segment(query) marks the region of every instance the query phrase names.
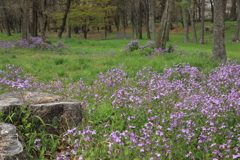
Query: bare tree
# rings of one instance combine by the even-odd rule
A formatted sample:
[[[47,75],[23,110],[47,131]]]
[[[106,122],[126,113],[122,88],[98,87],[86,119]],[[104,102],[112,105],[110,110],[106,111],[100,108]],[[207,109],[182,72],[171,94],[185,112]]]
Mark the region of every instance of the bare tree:
[[[226,5],[225,6],[225,1],[221,0],[214,0],[214,23],[213,40],[213,60],[221,60],[226,61],[227,59],[225,46],[224,37],[224,30],[225,26],[224,21],[224,15],[225,9],[224,9]]]
[[[173,11],[174,5],[174,0],[167,0],[166,4],[161,20],[158,33],[157,35],[156,44],[156,48],[160,48],[164,49],[166,48],[166,44],[168,35],[166,35],[170,33],[168,32],[170,28],[171,19]]]

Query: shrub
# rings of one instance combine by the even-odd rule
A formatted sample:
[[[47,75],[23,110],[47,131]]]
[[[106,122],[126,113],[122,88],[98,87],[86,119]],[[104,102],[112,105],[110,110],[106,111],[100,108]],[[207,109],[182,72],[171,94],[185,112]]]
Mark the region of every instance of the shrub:
[[[168,49],[156,48],[155,47],[155,42],[153,41],[149,41],[143,46],[139,46],[139,41],[137,40],[133,40],[135,41],[132,41],[127,45],[123,51],[126,52],[133,52],[137,50],[140,50],[140,52],[136,52],[136,53],[140,53],[140,55],[150,56],[154,56],[156,52],[157,53],[173,53],[177,47],[178,46],[174,46],[170,43],[167,48]]]
[[[30,37],[29,39],[19,40],[14,41],[10,42],[0,42],[0,47],[4,49],[17,48],[30,48],[40,50],[48,50],[53,51],[58,53],[64,49],[67,48],[63,41],[57,41],[55,45],[50,44],[46,42],[42,39],[38,37]]]

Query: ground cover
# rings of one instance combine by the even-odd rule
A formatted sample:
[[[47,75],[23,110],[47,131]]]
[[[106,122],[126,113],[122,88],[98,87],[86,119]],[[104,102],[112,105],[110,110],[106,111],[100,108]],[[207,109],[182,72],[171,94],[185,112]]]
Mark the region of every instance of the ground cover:
[[[19,91],[24,90],[41,91],[53,93],[81,101],[84,108],[84,118],[81,125],[69,130],[64,135],[58,136],[45,134],[44,129],[34,126],[34,121],[29,117],[28,110],[24,109],[6,117],[2,116],[2,120],[14,123],[20,119],[19,126],[32,126],[32,128],[21,127],[20,132],[27,144],[27,152],[30,159],[131,159],[236,159],[240,157],[239,152],[240,131],[239,116],[240,93],[239,86],[240,82],[239,77],[240,67],[239,62],[238,43],[230,43],[232,25],[230,22],[226,37],[227,54],[230,61],[224,64],[220,64],[211,60],[211,33],[207,33],[208,43],[203,45],[190,43],[182,44],[182,33],[171,33],[170,39],[167,50],[154,50],[151,46],[149,40],[134,41],[130,40],[103,40],[62,39],[63,44],[68,47],[60,50],[40,50],[36,48],[16,48],[2,49],[0,53],[0,93],[11,91]],[[59,44],[57,38],[53,37],[48,39],[55,45]],[[20,39],[19,35],[14,35],[16,39]]]

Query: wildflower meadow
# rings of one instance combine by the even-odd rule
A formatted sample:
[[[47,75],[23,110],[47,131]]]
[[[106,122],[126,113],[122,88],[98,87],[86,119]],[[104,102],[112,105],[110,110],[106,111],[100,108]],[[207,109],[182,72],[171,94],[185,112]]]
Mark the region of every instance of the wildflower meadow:
[[[84,110],[84,118],[81,125],[71,129],[51,142],[55,148],[51,150],[51,159],[63,160],[88,159],[147,159],[151,160],[160,159],[238,159],[240,156],[239,146],[240,136],[240,125],[239,121],[240,113],[240,81],[239,77],[240,73],[240,65],[235,61],[231,61],[221,64],[207,74],[203,74],[199,69],[188,64],[179,64],[171,68],[166,67],[163,73],[154,72],[151,68],[144,67],[133,76],[129,76],[123,69],[127,66],[122,65],[110,68],[106,73],[99,73],[97,78],[92,85],[87,85],[81,79],[77,82],[68,84],[59,80],[53,85],[48,85],[37,81],[27,75],[22,73],[22,69],[15,66],[8,65],[5,71],[1,70],[0,86],[5,92],[10,90],[19,91],[25,90],[36,91],[42,91],[61,95],[67,98],[76,99],[82,102]],[[51,149],[45,147],[49,143],[43,135],[31,133],[35,138],[31,140],[31,146],[32,159],[36,155],[46,157],[46,152]]]
[[[211,57],[211,43],[202,44],[182,43],[182,34],[172,34],[166,49],[155,48],[155,42],[147,40],[95,40],[63,39],[59,41],[50,37],[51,43],[46,43],[40,38],[32,37],[28,40],[12,40],[0,42],[0,94],[11,92],[21,93],[23,91],[46,92],[62,96],[63,98],[81,102],[83,115],[83,119],[79,125],[69,129],[60,135],[47,134],[46,126],[50,125],[57,128],[56,124],[45,124],[40,118],[32,117],[27,105],[7,115],[0,113],[0,121],[15,124],[18,129],[18,133],[24,143],[24,148],[28,160],[44,160],[48,159],[65,160],[186,160],[190,159],[201,160],[231,160],[240,158],[240,58],[237,49],[240,45],[236,43],[226,43],[228,62],[213,61]],[[226,42],[228,41],[230,36],[226,36]],[[209,35],[207,40],[211,40]]]

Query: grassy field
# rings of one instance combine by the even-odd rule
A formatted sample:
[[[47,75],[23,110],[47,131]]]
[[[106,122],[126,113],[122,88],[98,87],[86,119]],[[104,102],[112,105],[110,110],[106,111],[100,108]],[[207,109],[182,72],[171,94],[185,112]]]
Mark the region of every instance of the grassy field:
[[[239,120],[240,114],[239,110],[240,98],[239,84],[240,64],[240,47],[239,43],[230,43],[233,37],[235,26],[233,22],[226,22],[226,32],[225,39],[228,61],[225,65],[212,60],[211,56],[212,44],[212,33],[205,32],[205,44],[192,44],[192,33],[190,32],[190,43],[183,43],[182,27],[171,31],[170,38],[166,48],[174,47],[174,51],[156,52],[151,48],[137,49],[133,51],[126,51],[125,46],[131,46],[133,39],[101,40],[89,40],[79,39],[79,35],[75,35],[70,39],[63,38],[60,42],[53,33],[46,38],[53,44],[44,49],[37,43],[39,39],[34,40],[29,44],[14,41],[22,38],[18,33],[8,38],[5,34],[0,34],[1,45],[0,54],[0,94],[10,91],[34,90],[58,94],[66,98],[70,98],[80,101],[84,110],[84,118],[81,124],[75,128],[69,129],[64,135],[48,135],[42,127],[35,126],[32,119],[29,115],[29,110],[22,108],[18,113],[2,116],[1,121],[12,123],[20,120],[18,128],[21,135],[25,140],[28,159],[62,159],[75,160],[79,159],[90,160],[94,159],[98,160],[102,159],[107,160],[114,159],[127,160],[188,159],[236,159],[240,157],[239,153],[240,125]],[[144,46],[149,43],[147,39],[138,40],[140,46]],[[198,26],[197,35],[201,35]],[[10,47],[14,43],[16,47]],[[211,26],[210,22],[205,25]]]
[[[193,66],[199,67],[201,70],[205,69],[208,71],[217,66],[217,63],[211,61],[212,40],[211,33],[206,33],[205,40],[206,44],[199,44],[187,43],[189,44],[182,43],[183,39],[183,33],[172,33],[170,36],[170,43],[178,47],[179,52],[186,52],[188,56],[181,56],[176,53],[165,56],[158,56],[149,58],[144,56],[139,56],[136,54],[127,55],[123,52],[124,46],[128,44],[131,40],[127,39],[111,40],[86,40],[74,38],[70,39],[61,39],[68,48],[56,53],[49,51],[42,51],[31,49],[2,49],[0,56],[1,61],[0,65],[0,69],[4,70],[7,63],[8,64],[14,64],[23,68],[23,71],[37,77],[41,80],[45,79],[50,80],[62,78],[66,78],[70,81],[76,81],[80,78],[84,78],[84,80],[90,82],[93,78],[94,80],[99,72],[105,72],[113,66],[117,66],[123,63],[126,67],[126,71],[130,74],[135,73],[143,67],[154,67],[154,70],[162,72],[166,65],[171,67],[175,64],[182,63],[188,63]],[[237,43],[230,43],[232,36],[231,36],[234,32],[234,27],[233,23],[228,23],[229,27],[226,33],[226,43],[227,55],[230,60],[240,59],[239,51],[240,47]],[[3,33],[0,38],[5,41],[11,41],[15,39],[20,39],[22,35],[15,35],[8,37]],[[209,57],[196,58],[190,55],[206,52],[209,56]],[[59,40],[51,34],[48,39],[53,43],[55,43]],[[148,40],[144,39],[140,41],[140,45],[145,45]],[[199,30],[197,35],[200,35]],[[190,39],[192,36],[190,32]]]

